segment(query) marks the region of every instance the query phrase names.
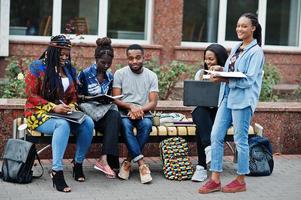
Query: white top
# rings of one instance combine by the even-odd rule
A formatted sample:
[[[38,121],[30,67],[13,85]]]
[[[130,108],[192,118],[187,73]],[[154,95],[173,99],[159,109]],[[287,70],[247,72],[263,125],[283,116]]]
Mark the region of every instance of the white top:
[[[64,91],[65,92],[69,86],[70,85],[68,77],[63,77],[65,78],[61,78]]]

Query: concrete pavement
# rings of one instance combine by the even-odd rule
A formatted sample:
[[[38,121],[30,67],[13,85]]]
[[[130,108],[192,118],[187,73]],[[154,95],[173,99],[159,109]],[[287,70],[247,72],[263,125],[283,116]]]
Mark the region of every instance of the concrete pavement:
[[[138,170],[136,164],[129,180],[125,181],[117,179],[108,179],[101,173],[93,169],[94,159],[88,159],[85,163],[84,171],[87,178],[85,183],[80,183],[73,180],[72,175],[72,166],[69,160],[65,160],[65,177],[67,182],[72,189],[72,193],[67,193],[57,192],[52,186],[52,182],[48,172],[51,167],[51,160],[43,160],[45,171],[43,177],[34,180],[32,183],[23,185],[4,182],[0,179],[0,200],[5,200],[26,199],[30,200],[65,199],[80,200],[78,199],[93,200],[99,199],[104,200],[108,199],[113,200],[153,200],[158,199],[185,200],[196,199],[223,200],[248,199],[252,200],[259,199],[272,200],[293,199],[291,200],[300,199],[301,195],[301,155],[274,155],[275,167],[272,175],[267,177],[247,177],[247,191],[242,193],[228,194],[220,192],[209,194],[198,194],[197,190],[202,183],[197,183],[189,181],[173,181],[167,180],[162,176],[161,163],[160,158],[146,158],[152,171],[153,180],[151,184],[144,185],[140,183]],[[235,174],[235,166],[232,161],[232,156],[224,158],[224,171],[222,174],[222,184],[225,184],[232,180]],[[191,159],[196,163],[195,157]]]

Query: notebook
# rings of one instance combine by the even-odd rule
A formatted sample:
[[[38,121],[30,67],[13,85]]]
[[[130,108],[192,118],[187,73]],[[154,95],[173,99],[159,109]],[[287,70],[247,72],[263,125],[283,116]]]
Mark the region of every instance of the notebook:
[[[184,106],[198,106],[217,107],[218,105],[218,101],[220,84],[218,83],[214,83],[210,81],[202,80],[204,81],[190,80],[185,80],[184,83],[183,102]]]
[[[62,114],[54,113],[52,112],[47,114],[49,117],[54,118],[61,118],[69,121],[72,122],[80,124],[84,121],[86,115],[83,112],[79,111],[74,111],[70,114]]]

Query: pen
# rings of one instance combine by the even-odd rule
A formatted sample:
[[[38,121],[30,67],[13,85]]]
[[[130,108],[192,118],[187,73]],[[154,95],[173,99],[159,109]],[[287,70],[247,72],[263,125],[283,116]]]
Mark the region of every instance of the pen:
[[[62,100],[59,100],[59,102],[65,106],[68,106],[69,108],[69,106],[65,104]],[[70,111],[68,112],[66,113],[68,114],[72,114],[72,112]]]

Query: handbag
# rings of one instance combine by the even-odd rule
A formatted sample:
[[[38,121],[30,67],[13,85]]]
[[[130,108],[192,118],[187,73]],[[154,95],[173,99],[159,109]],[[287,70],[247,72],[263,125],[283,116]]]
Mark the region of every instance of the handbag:
[[[80,110],[87,114],[88,115],[95,121],[97,122],[98,121],[111,109],[117,109],[115,104],[102,104],[98,102],[94,101],[88,101],[90,102],[85,102],[80,104],[79,106]]]
[[[16,183],[30,183],[33,178],[38,178],[42,176],[44,172],[43,166],[42,166],[35,147],[35,144],[24,140],[16,139],[9,139],[5,147],[3,157],[2,169],[1,176],[4,181]],[[42,173],[38,176],[34,176],[32,169],[35,159],[36,157],[42,169]]]

